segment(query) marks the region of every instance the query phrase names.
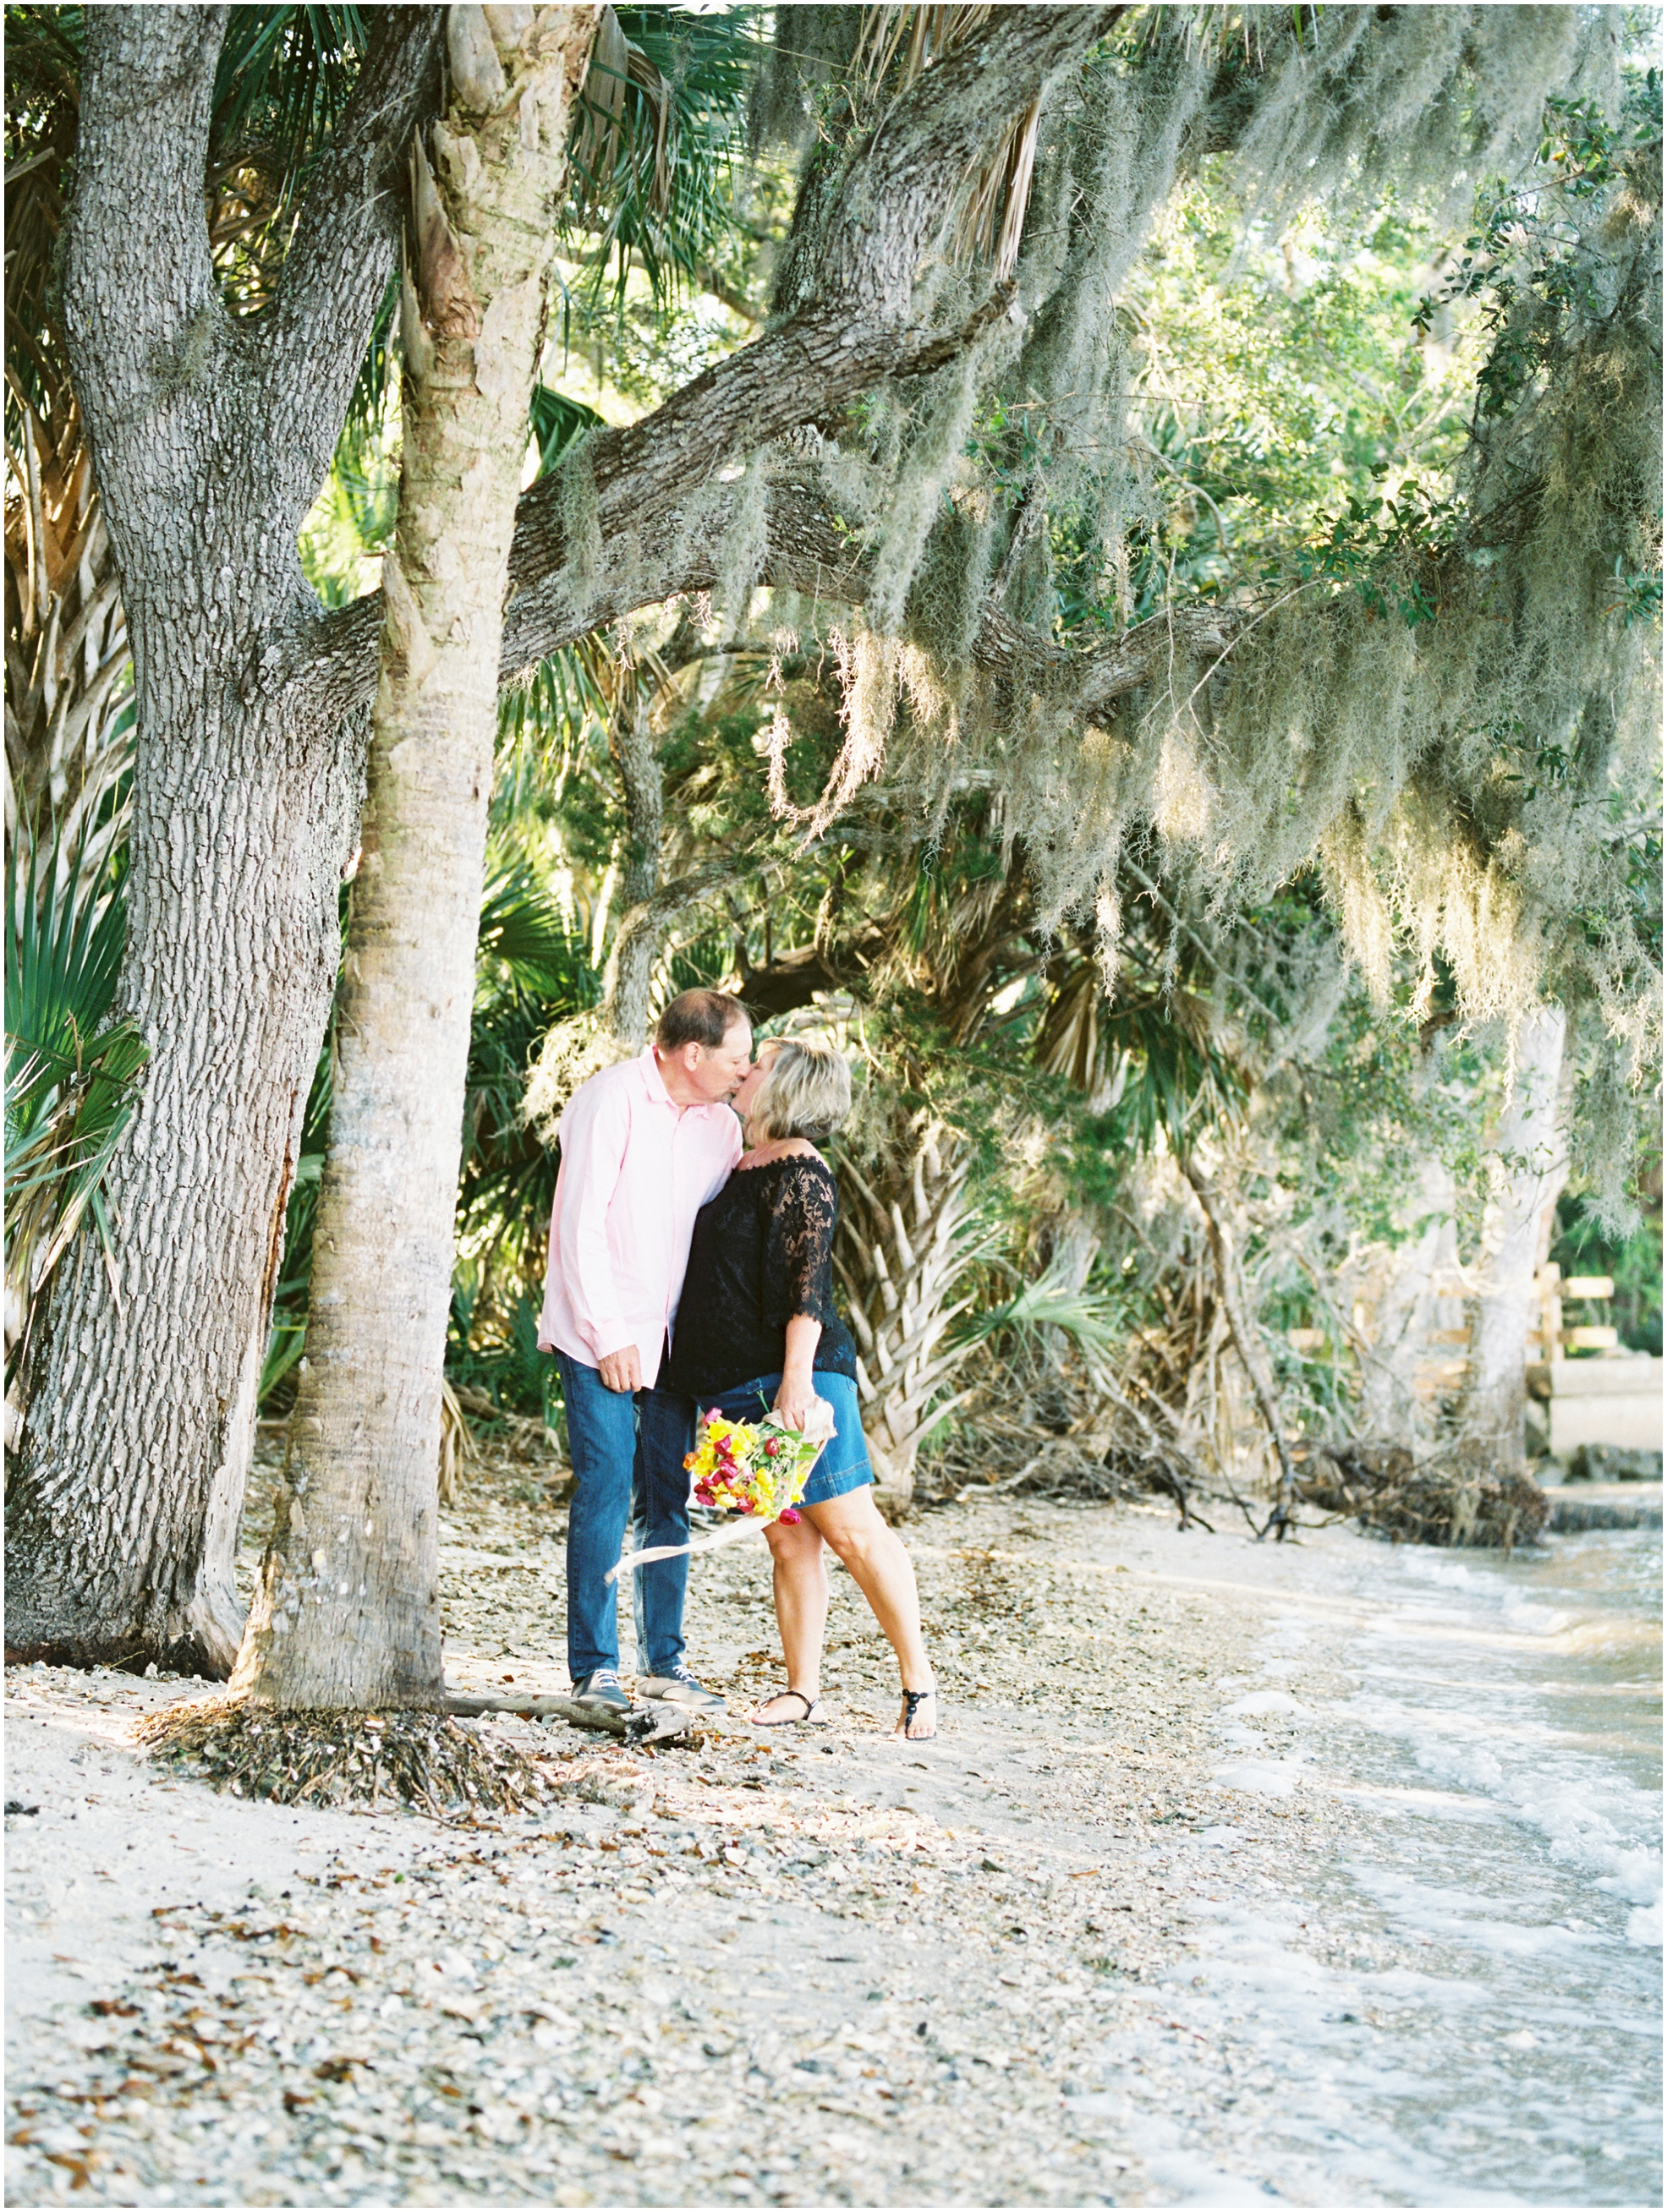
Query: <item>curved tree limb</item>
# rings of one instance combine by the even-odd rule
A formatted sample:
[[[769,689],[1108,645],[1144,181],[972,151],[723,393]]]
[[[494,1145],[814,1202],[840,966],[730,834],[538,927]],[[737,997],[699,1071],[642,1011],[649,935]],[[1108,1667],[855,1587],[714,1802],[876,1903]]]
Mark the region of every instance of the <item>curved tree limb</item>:
[[[719,488],[682,510],[672,507],[649,544],[632,531],[604,541],[601,559],[581,594],[569,573],[558,501],[547,482],[524,494],[511,563],[511,597],[506,614],[501,683],[513,684],[540,660],[597,629],[644,607],[713,588],[720,580],[723,539],[735,520],[739,495]],[[1216,655],[1226,650],[1243,623],[1236,611],[1211,605],[1186,614],[1156,617],[1096,650],[1072,650],[1008,615],[990,595],[972,644],[974,663],[987,678],[1015,688],[1044,686],[1071,698],[1085,718],[1104,711],[1119,696],[1156,679],[1177,656]],[[802,462],[774,476],[769,489],[761,582],[842,605],[861,605],[867,594],[871,560],[838,522],[812,466]],[[316,654],[296,680],[295,710],[329,721],[369,701],[381,614],[380,592],[332,614],[319,627]]]
[[[653,963],[668,924],[707,898],[742,878],[769,872],[782,865],[779,855],[761,860],[755,850],[709,863],[660,887],[622,915],[605,974],[600,1027],[639,1047],[646,1032],[649,982]]]
[[[587,468],[595,483],[597,550],[569,547],[562,522],[566,474],[531,487],[519,509],[506,622],[505,669],[526,667],[605,620],[703,584],[684,580],[703,566],[696,545],[679,546],[666,520],[713,488],[716,468],[798,428],[837,418],[850,401],[884,379],[922,375],[958,358],[1009,307],[1011,294],[996,287],[971,316],[951,328],[921,320],[916,284],[944,248],[962,174],[1125,10],[1118,6],[999,9],[986,34],[928,71],[859,144],[825,200],[816,247],[803,246],[794,293],[803,302],[773,330],[695,378],[654,413],[626,428],[594,433],[569,466]],[[291,690],[294,712],[337,717],[369,695],[382,614],[378,595],[319,618],[306,635],[270,641],[246,679],[246,693]]]
[[[387,6],[373,11],[369,44],[338,132],[319,160],[283,266],[276,301],[251,327],[259,346],[252,366],[271,434],[271,457],[293,482],[303,513],[318,494],[398,246],[403,202],[401,179],[412,127],[438,104],[440,39],[444,9],[431,6]]]
[[[229,326],[211,260],[202,201],[216,63],[230,9],[225,6],[95,9],[87,21],[76,185],[66,222],[64,303],[83,404],[94,415],[101,398],[108,407],[137,413],[210,371],[224,347]],[[134,288],[108,266],[107,241],[113,234],[126,239],[146,281]]]

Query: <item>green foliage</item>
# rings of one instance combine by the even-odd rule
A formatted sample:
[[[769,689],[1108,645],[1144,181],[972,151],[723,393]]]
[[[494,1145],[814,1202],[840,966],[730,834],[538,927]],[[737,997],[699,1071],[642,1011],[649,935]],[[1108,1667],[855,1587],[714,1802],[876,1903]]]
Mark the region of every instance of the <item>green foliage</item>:
[[[1457,265],[1439,292],[1422,298],[1414,317],[1415,327],[1427,335],[1441,309],[1461,299],[1476,301],[1488,351],[1476,374],[1476,412],[1481,420],[1507,416],[1556,360],[1579,324],[1603,319],[1613,308],[1603,283],[1603,264],[1584,250],[1579,216],[1585,203],[1602,202],[1628,185],[1640,156],[1660,150],[1662,126],[1662,73],[1652,69],[1629,76],[1621,117],[1611,121],[1595,100],[1548,96],[1538,153],[1539,173],[1514,190],[1498,180],[1483,203],[1478,228],[1466,238]]]
[[[1653,1165],[1653,1200],[1630,1235],[1608,1235],[1583,1193],[1567,1193],[1558,1205],[1557,1231],[1548,1256],[1561,1267],[1564,1277],[1608,1275],[1614,1279],[1614,1297],[1600,1305],[1595,1301],[1589,1314],[1569,1305],[1564,1316],[1567,1325],[1586,1321],[1615,1325],[1622,1345],[1659,1359],[1663,1351],[1663,1243],[1658,1157]]]
[[[531,411],[532,435],[539,450],[539,476],[547,475],[554,469],[564,453],[587,430],[599,425],[602,419],[594,410],[539,382],[533,386]]]
[[[564,915],[525,861],[508,861],[494,873],[484,896],[475,1011],[468,1071],[458,1219],[459,1251],[447,1360],[453,1378],[489,1390],[499,1405],[551,1418],[554,1365],[536,1352],[536,1327],[557,1162],[521,1117],[529,1066],[552,1024],[595,1005],[600,985]]]
[[[135,1021],[110,1018],[126,926],[119,868],[100,881],[82,882],[78,855],[59,881],[54,854],[19,836],[6,858],[6,1016],[5,1195],[8,1386],[26,1342],[34,1303],[88,1216],[107,1254],[111,1244],[102,1188],[116,1148],[137,1103],[137,1082],[149,1054]]]

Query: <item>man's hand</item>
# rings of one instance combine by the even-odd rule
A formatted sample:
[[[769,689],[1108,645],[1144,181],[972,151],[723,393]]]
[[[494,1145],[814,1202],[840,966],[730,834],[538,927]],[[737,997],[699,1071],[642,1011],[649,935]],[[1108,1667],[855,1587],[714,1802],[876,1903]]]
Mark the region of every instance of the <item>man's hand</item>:
[[[610,1390],[623,1394],[637,1392],[642,1386],[640,1360],[636,1346],[631,1345],[602,1358],[598,1364],[601,1382]]]

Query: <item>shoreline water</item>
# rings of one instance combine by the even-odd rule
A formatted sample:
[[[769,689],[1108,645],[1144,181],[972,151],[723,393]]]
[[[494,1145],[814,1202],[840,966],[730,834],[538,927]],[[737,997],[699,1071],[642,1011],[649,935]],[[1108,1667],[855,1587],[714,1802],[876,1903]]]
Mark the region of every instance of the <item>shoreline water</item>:
[[[828,1686],[837,1725],[639,1758],[521,1723],[493,1723],[565,1778],[551,1813],[488,1833],[407,1818],[247,1806],[139,1765],[126,1739],[133,1718],[190,1686],[12,1669],[8,1794],[42,1810],[8,1819],[12,2203],[1646,2203],[1658,2201],[1654,1953],[1643,1947],[1656,1822],[1649,1767],[1651,1540],[1626,1534],[1565,1538],[1516,1558],[1392,1549],[1335,1528],[1283,1548],[1175,1529],[1163,1513],[983,1499],[924,1516],[910,1528],[945,1692],[946,1732],[927,1757],[888,1741],[895,1687],[864,1608],[837,1576]],[[460,1687],[558,1688],[559,1541],[548,1512],[501,1495],[449,1516],[448,1661]],[[767,1570],[748,1546],[710,1561],[691,1587],[691,1652],[739,1702],[773,1678]]]

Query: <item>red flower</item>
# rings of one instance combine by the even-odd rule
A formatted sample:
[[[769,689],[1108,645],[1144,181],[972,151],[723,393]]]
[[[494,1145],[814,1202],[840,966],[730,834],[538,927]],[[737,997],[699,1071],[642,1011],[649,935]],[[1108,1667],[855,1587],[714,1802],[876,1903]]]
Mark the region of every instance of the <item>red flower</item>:
[[[799,1523],[801,1517],[800,1513],[793,1508],[785,1508],[777,1517],[782,1523],[794,1525]]]

